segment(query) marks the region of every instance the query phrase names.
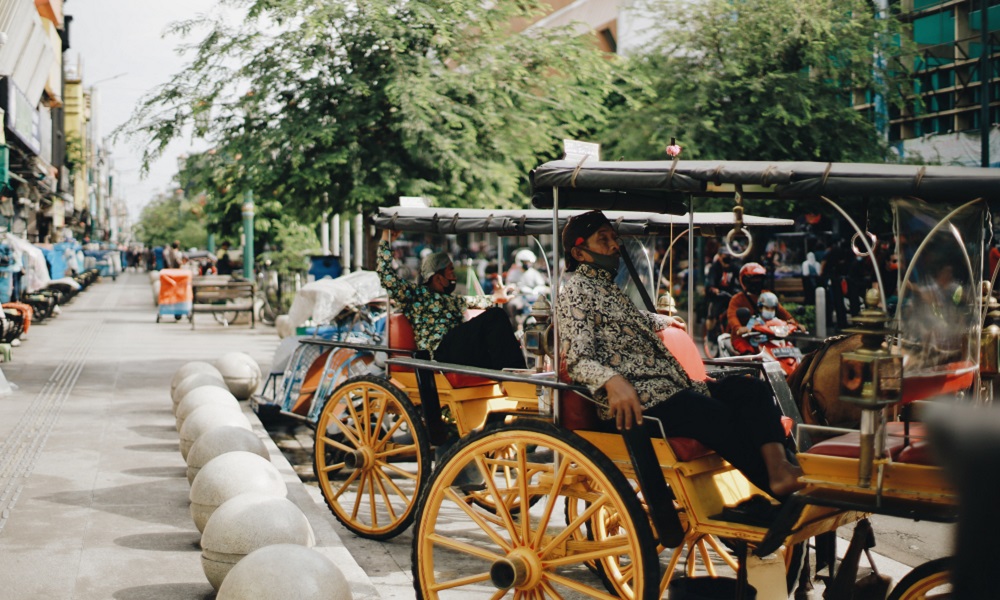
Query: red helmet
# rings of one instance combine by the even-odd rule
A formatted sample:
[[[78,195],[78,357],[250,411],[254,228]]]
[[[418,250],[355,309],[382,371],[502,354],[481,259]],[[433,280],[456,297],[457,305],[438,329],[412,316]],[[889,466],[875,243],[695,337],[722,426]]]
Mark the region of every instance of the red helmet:
[[[739,280],[741,287],[745,290],[747,290],[748,282],[751,280],[759,281],[761,286],[767,273],[766,269],[758,263],[754,262],[744,264],[739,273]],[[760,293],[760,288],[756,291],[751,293]]]

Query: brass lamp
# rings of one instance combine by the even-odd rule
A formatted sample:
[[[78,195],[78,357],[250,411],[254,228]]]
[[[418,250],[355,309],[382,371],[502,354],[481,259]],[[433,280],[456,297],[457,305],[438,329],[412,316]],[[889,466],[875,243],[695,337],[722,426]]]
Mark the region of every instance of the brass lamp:
[[[980,372],[982,377],[993,379],[1000,377],[1000,302],[990,294],[988,300],[988,310],[981,336],[980,357]]]
[[[854,327],[844,331],[861,334],[863,344],[856,351],[842,353],[840,375],[840,400],[858,405],[862,410],[860,434],[861,442],[859,461],[859,486],[870,488],[873,460],[884,455],[885,442],[882,409],[901,400],[902,384],[902,357],[891,353],[882,346],[885,337],[893,331],[886,328],[888,317],[879,306],[879,292],[870,288],[865,297],[866,308],[857,316],[852,319]],[[882,434],[876,439],[877,431]]]

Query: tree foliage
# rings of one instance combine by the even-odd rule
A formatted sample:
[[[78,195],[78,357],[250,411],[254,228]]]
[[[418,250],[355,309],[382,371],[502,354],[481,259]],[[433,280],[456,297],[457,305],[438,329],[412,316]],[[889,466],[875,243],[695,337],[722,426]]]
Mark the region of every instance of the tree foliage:
[[[183,248],[204,247],[207,236],[207,231],[202,214],[202,208],[199,202],[186,199],[181,193],[173,195],[160,195],[143,208],[136,229],[136,238],[148,246],[163,246],[178,240]]]
[[[873,114],[855,110],[853,92],[880,94],[887,104],[901,105],[907,73],[899,58],[907,52],[899,21],[888,15],[878,18],[869,0],[710,0],[666,3],[649,0],[644,8],[656,25],[649,33],[653,40],[643,52],[630,57],[629,68],[651,85],[654,97],[638,110],[629,105],[617,110],[605,135],[608,154],[633,159],[665,158],[664,147],[673,136],[684,149],[684,159],[878,161],[886,159],[887,148],[873,121]]]
[[[256,190],[258,202],[311,221],[324,212],[367,211],[407,194],[431,197],[441,205],[489,206],[526,204],[524,174],[541,161],[555,156],[561,138],[574,137],[603,123],[615,60],[600,53],[592,39],[564,30],[534,30],[512,35],[511,22],[537,14],[537,0],[513,0],[489,3],[471,0],[231,0],[227,3],[246,11],[247,21],[235,26],[217,17],[202,17],[176,25],[173,31],[186,35],[202,32],[201,40],[190,46],[191,63],[144,99],[130,122],[120,132],[144,141],[143,163],[147,165],[188,128],[214,148],[189,165],[188,183],[203,185],[210,198],[209,218],[217,222],[230,218],[244,189]]]

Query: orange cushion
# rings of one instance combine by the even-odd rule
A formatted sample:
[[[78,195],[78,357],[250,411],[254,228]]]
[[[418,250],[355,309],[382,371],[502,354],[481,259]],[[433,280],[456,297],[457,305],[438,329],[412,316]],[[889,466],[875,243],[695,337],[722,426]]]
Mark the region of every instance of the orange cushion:
[[[394,349],[407,350],[416,350],[417,348],[414,332],[410,323],[403,313],[393,313],[389,325],[389,347]],[[494,380],[477,376],[454,373],[443,373],[453,388],[462,388],[493,384]],[[390,365],[389,373],[413,372],[413,368],[394,365]],[[470,309],[465,312],[465,319],[468,320],[477,316],[484,311],[476,309]]]
[[[667,348],[685,370],[691,379],[703,382],[708,378],[701,355],[696,345],[688,333],[678,328],[668,327],[657,332],[658,336]]]

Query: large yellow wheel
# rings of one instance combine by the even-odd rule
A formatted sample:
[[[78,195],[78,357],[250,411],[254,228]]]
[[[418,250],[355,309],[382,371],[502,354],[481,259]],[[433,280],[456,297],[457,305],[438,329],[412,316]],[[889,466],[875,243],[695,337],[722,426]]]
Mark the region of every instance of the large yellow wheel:
[[[942,600],[952,597],[951,575],[952,557],[947,557],[929,561],[916,567],[899,581],[890,594],[887,600]]]
[[[412,566],[417,597],[426,600],[464,598],[473,593],[494,598],[617,598],[606,590],[602,580],[588,568],[588,562],[613,562],[620,569],[622,583],[640,600],[652,600],[658,597],[659,569],[651,528],[630,485],[610,460],[585,439],[545,422],[521,419],[515,423],[473,434],[457,444],[438,466],[422,498],[413,545]],[[490,511],[452,484],[468,465],[474,465],[486,480],[484,494],[493,498]],[[598,540],[588,536],[587,528],[598,513],[617,524]],[[586,505],[566,523],[565,503],[582,501]]]
[[[324,498],[336,518],[348,529],[362,537],[381,540],[393,538],[412,524],[419,495],[431,472],[431,453],[425,428],[416,409],[405,394],[385,379],[369,376],[361,376],[349,380],[336,389],[326,402],[317,422],[314,456],[314,471]]]

